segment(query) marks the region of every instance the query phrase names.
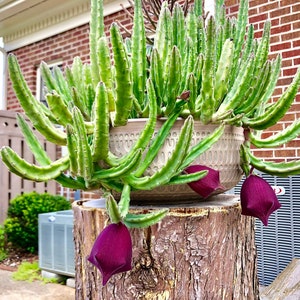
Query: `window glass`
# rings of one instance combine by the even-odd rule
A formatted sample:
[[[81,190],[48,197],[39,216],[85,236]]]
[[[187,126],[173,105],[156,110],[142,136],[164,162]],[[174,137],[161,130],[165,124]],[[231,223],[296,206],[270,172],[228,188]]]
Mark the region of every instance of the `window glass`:
[[[41,102],[47,106],[46,96],[47,92],[48,92],[41,74],[40,68],[38,66],[37,73],[37,81],[36,98]],[[63,65],[61,61],[57,62],[49,63],[47,63],[52,73],[55,67],[60,67],[58,68],[62,69]]]

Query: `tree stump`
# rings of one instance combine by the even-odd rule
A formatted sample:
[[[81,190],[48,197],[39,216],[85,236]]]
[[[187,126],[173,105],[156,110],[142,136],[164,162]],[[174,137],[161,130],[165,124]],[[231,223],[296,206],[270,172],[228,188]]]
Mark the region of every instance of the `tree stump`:
[[[231,195],[219,195],[214,197],[209,201],[170,207],[170,212],[160,223],[144,229],[131,229],[133,248],[133,254],[132,271],[114,275],[103,288],[100,273],[87,259],[95,239],[109,221],[104,208],[95,208],[84,206],[85,201],[81,201],[73,203],[74,217],[74,228],[76,271],[76,300],[113,299],[120,300],[145,299],[164,300],[171,299],[190,300],[205,299],[209,300],[232,299],[246,300],[259,299],[254,229],[254,222],[252,218],[242,216],[238,198]],[[162,207],[134,207],[131,212],[137,213],[150,211]]]

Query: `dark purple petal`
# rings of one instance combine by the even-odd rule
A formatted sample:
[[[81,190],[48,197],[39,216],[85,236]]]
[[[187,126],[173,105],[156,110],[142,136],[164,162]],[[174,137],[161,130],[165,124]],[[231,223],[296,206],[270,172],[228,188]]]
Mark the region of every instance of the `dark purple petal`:
[[[258,176],[251,174],[245,180],[242,186],[241,191],[241,200],[242,214],[259,218],[265,226],[267,226],[269,217],[272,213],[281,207],[281,206],[273,189],[266,180]]]
[[[211,195],[216,191],[219,190],[224,191],[225,189],[220,183],[219,171],[216,170],[206,166],[200,165],[191,165],[185,169],[185,173],[193,173],[205,170],[209,171],[208,172],[208,174],[203,178],[197,181],[192,182],[188,183],[189,186],[203,198],[207,198]]]
[[[122,223],[115,224],[114,223],[107,226],[100,234],[97,238],[94,244],[89,257],[88,260],[97,267],[100,271],[103,277],[103,285],[105,285],[110,278],[114,274],[131,270],[132,252],[132,244],[131,237],[129,231],[126,226]]]

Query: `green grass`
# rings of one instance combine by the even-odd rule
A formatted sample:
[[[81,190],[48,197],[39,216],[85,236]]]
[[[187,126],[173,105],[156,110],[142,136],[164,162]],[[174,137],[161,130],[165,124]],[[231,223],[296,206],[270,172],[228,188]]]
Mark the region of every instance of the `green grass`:
[[[21,281],[25,281],[32,282],[37,280],[41,281],[45,283],[58,283],[58,280],[55,278],[48,279],[41,276],[41,271],[40,269],[37,261],[36,261],[32,263],[28,262],[24,262],[18,267],[17,271],[13,273],[12,277],[14,280]]]

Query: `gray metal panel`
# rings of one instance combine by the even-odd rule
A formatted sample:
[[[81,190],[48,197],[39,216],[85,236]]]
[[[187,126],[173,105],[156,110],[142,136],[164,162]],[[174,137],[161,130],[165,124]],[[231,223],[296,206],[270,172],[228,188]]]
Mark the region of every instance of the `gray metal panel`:
[[[40,214],[39,217],[39,264],[41,269],[55,273],[64,275],[75,276],[75,254],[73,236],[73,213],[71,209],[66,211],[62,211]]]

